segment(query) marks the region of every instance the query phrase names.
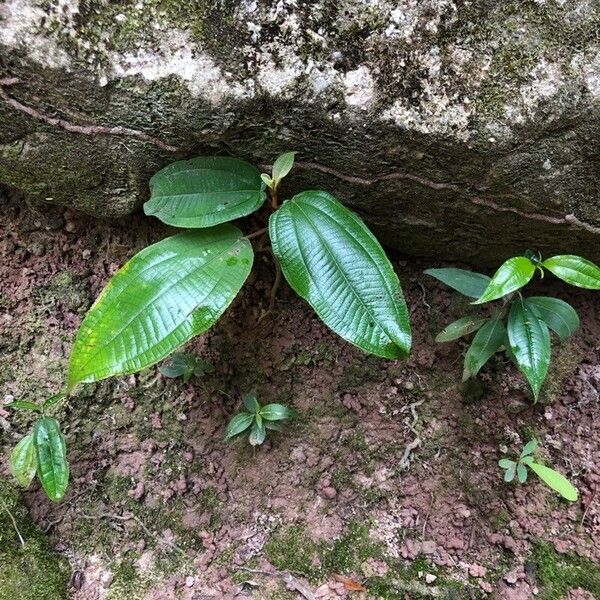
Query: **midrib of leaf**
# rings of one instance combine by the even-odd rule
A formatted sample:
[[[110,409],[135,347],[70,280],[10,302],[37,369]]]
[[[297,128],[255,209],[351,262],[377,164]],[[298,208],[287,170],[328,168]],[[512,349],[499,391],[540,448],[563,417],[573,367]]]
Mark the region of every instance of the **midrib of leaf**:
[[[390,341],[397,345],[397,343],[384,327],[379,324],[378,320],[370,309],[359,296],[335,257],[329,249],[324,239],[305,213],[300,206],[296,205],[301,212],[321,243],[327,253],[333,262],[337,267],[348,287],[352,292],[353,295],[363,307],[368,316],[372,319],[373,323],[387,336]],[[294,224],[294,231],[298,240],[297,229],[295,223],[295,219],[291,219]],[[335,220],[321,210],[320,212],[326,215],[337,225]],[[302,259],[306,267],[307,265],[302,250],[301,253]],[[325,297],[319,289],[320,296],[323,298]],[[352,239],[353,236],[346,231]],[[354,242],[357,243],[359,242],[353,238]],[[297,246],[301,247],[300,242]],[[310,271],[306,269],[308,273]],[[379,273],[381,273],[378,268]]]
[[[155,302],[175,287],[194,275],[198,269],[204,268],[233,249],[241,240],[239,237],[228,249],[221,253],[217,254],[192,271],[183,278],[175,282],[155,296],[141,308],[136,313],[132,318],[122,326],[120,330],[113,335],[112,339],[103,344],[96,344],[96,352],[88,358],[88,360],[78,369],[81,373],[103,349],[111,345],[112,341],[121,335],[123,331],[133,323],[140,315],[143,312],[155,304]],[[170,260],[179,258],[176,254],[165,259],[146,268],[138,274],[138,277],[149,269],[153,268]],[[113,302],[106,306],[112,309],[114,304],[118,303],[118,297]],[[223,282],[223,277],[220,277],[217,283],[213,287],[211,291],[215,289],[219,283]],[[153,348],[158,344],[154,344],[151,348],[147,349],[144,353],[148,352]],[[101,295],[96,303],[98,304],[103,295]],[[195,311],[191,311],[185,318],[186,318]],[[107,307],[104,312],[109,312]],[[184,324],[180,323],[177,328]],[[203,297],[205,298],[210,294],[207,294]]]

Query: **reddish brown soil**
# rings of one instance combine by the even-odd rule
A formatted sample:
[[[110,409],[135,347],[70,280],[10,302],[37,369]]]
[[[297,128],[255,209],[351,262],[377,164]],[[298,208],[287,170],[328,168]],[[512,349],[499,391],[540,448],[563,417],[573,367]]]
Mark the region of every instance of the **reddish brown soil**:
[[[331,333],[285,285],[279,292],[276,312],[256,324],[267,305],[273,270],[268,253],[259,253],[254,273],[243,293],[214,330],[188,347],[215,364],[215,373],[187,384],[162,378],[154,368],[141,375],[86,388],[58,413],[66,429],[72,464],[72,484],[64,504],[49,504],[37,484],[22,494],[32,516],[80,573],[73,580],[73,599],[104,598],[111,591],[114,563],[129,556],[141,572],[153,572],[164,556],[180,558],[182,566],[150,584],[147,598],[288,597],[378,597],[355,591],[331,575],[311,582],[297,573],[288,578],[269,561],[268,542],[294,524],[304,528],[313,540],[335,541],[352,522],[369,523],[371,539],[381,542],[387,555],[409,566],[421,554],[433,571],[463,583],[468,597],[531,598],[542,589],[528,559],[534,541],[549,541],[559,553],[573,553],[600,562],[599,436],[600,350],[600,304],[596,295],[547,281],[534,287],[572,302],[582,318],[582,326],[570,343],[554,347],[554,372],[543,401],[533,406],[524,380],[500,354],[491,361],[476,384],[466,390],[459,384],[465,343],[434,344],[435,333],[460,314],[467,304],[421,272],[429,262],[395,259],[411,311],[415,348],[408,362],[385,361],[366,356]],[[102,223],[53,208],[31,209],[16,199],[1,204],[0,329],[4,366],[4,393],[17,397],[58,391],[74,332],[91,300],[127,256],[165,233],[151,223],[135,218],[123,223]],[[293,405],[301,415],[298,420],[253,453],[243,439],[230,445],[222,440],[227,421],[240,407],[240,394],[255,390],[263,402],[280,401]],[[522,486],[504,484],[497,462],[506,450],[513,453],[534,434],[542,443],[541,456],[572,479],[580,491],[580,502],[567,505],[535,479]],[[5,452],[25,430],[26,419],[0,411],[7,429],[2,440]],[[342,574],[360,582],[390,570],[382,560],[370,558],[358,570]],[[56,279],[64,271],[72,275],[66,295]],[[581,590],[571,592],[570,598],[593,597]],[[245,566],[248,584],[239,583]],[[426,587],[424,572],[416,582]]]

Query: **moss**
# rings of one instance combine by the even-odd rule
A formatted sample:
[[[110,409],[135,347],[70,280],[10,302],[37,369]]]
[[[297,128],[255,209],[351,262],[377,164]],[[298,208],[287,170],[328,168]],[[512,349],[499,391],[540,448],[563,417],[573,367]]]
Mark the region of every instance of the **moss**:
[[[0,600],[67,600],[67,589],[70,573],[69,563],[54,551],[48,540],[26,515],[26,511],[20,503],[18,494],[5,479],[0,478]],[[16,522],[17,527],[25,542],[25,546],[20,544],[8,510]]]
[[[536,542],[533,547],[530,558],[532,564],[535,570],[537,580],[542,589],[538,596],[539,600],[562,600],[572,588],[581,588],[587,590],[596,598],[600,598],[600,566],[585,558],[572,554],[558,554],[551,545],[544,542]]]

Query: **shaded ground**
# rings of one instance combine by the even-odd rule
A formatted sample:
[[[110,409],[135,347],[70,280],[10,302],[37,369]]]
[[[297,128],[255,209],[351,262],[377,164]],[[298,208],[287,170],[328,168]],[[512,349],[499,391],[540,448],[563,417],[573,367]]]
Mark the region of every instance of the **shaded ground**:
[[[599,468],[600,304],[594,293],[575,291],[549,281],[537,287],[568,300],[579,310],[583,325],[570,343],[554,346],[553,371],[540,404],[532,406],[525,382],[499,354],[475,384],[463,389],[460,380],[463,344],[434,345],[435,332],[462,313],[463,301],[421,273],[430,264],[395,260],[412,314],[415,350],[407,362],[385,361],[367,356],[337,338],[285,287],[279,291],[277,312],[256,324],[267,303],[273,274],[268,253],[260,253],[248,286],[215,329],[188,347],[215,365],[215,372],[187,384],[162,378],[155,367],[135,376],[85,387],[56,413],[66,432],[72,466],[72,483],[65,502],[52,506],[36,484],[19,499],[6,480],[0,486],[27,544],[36,544],[50,566],[26,559],[6,509],[0,519],[0,600],[32,597],[88,599],[251,598],[280,600],[298,598],[515,598],[579,599],[600,598],[600,531]],[[60,388],[70,345],[81,317],[112,272],[136,250],[165,233],[141,220],[107,224],[49,208],[34,211],[15,198],[0,203],[0,376],[5,397],[42,399]],[[224,427],[241,405],[241,394],[255,390],[263,402],[284,402],[295,407],[301,417],[255,452],[242,440],[229,445],[223,441]],[[581,502],[568,505],[535,480],[522,487],[504,484],[497,462],[506,452],[514,452],[534,435],[542,442],[544,459],[570,477],[580,490]],[[27,428],[27,417],[0,408],[1,440],[5,455]],[[43,594],[32,592],[41,578],[50,586]],[[58,554],[53,554],[40,529]]]

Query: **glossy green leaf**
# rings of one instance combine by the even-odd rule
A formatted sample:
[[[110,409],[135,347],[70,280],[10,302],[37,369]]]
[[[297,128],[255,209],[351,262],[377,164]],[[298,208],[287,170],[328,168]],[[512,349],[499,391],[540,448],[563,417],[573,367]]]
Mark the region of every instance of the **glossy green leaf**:
[[[60,430],[60,426],[56,419],[44,417],[35,424],[33,435],[38,468],[37,473],[43,488],[50,499],[56,503],[64,497],[68,484],[69,476],[69,466],[67,461],[65,440]]]
[[[517,465],[517,477],[519,482],[524,484],[527,480],[528,475],[526,466],[520,462]]]
[[[581,257],[574,255],[558,255],[545,260],[542,264],[555,275],[566,282],[574,286],[589,289],[600,290],[600,267],[589,261]]]
[[[515,477],[516,469],[517,466],[515,462],[513,465],[506,469],[504,476],[504,481],[509,482],[513,481],[514,477]]]
[[[522,458],[528,455],[529,455],[533,454],[538,447],[538,444],[536,440],[530,440],[523,448],[521,453],[520,456]]]
[[[506,329],[500,318],[488,320],[478,331],[473,340],[465,356],[463,374],[463,381],[475,376],[492,355],[503,345],[505,337]]]
[[[151,198],[144,205],[145,214],[155,216],[165,223],[178,227],[191,228],[203,228],[210,227],[245,216],[260,208],[266,198],[265,185],[258,170],[249,163],[235,158],[223,157],[200,157],[189,160],[178,161],[169,165],[154,175],[150,182]]]
[[[278,183],[286,176],[287,176],[293,167],[294,163],[295,157],[296,152],[287,152],[278,157],[274,163],[272,168],[273,180]]]
[[[292,410],[286,406],[280,404],[272,403],[264,406],[260,411],[261,416],[265,419],[271,421],[290,419],[292,418],[294,414]]]
[[[30,484],[36,473],[37,467],[37,460],[34,443],[33,435],[29,434],[21,439],[11,453],[9,462],[10,470],[20,486],[26,487]]]
[[[546,324],[549,328],[553,331],[563,340],[571,336],[579,326],[580,322],[576,311],[571,305],[561,299],[550,297],[530,297],[525,299],[525,303],[531,307],[534,311]]]
[[[243,400],[246,408],[250,413],[256,413],[260,411],[260,405],[255,395],[251,394],[247,394],[243,396]]]
[[[503,458],[505,459],[500,459],[498,463],[501,468],[506,469],[511,468],[517,464],[513,461],[509,459]]]
[[[403,358],[409,354],[411,342],[409,316],[397,275],[379,243],[359,217],[346,208],[331,195],[320,191],[304,192],[285,202],[281,208],[271,215],[269,227],[273,250],[291,287],[310,304],[325,324],[343,338],[370,353],[386,358]]]
[[[547,325],[539,319],[531,307],[522,300],[517,298],[512,304],[508,320],[508,335],[510,346],[518,367],[530,384],[536,401],[537,401],[541,387],[546,377],[550,361],[551,348],[549,331]]]
[[[261,416],[257,415],[252,426],[252,429],[249,437],[249,441],[252,446],[261,445],[265,441],[266,435],[266,431],[264,422]]]
[[[121,268],[113,277],[86,316],[78,332],[71,355],[67,387],[71,390],[76,383],[100,380],[113,375],[133,373],[158,362],[192,338],[210,328],[219,318],[235,297],[250,272],[253,256],[251,244],[238,229],[227,223],[207,230],[185,232],[163,240],[142,250]]]
[[[519,289],[528,283],[535,273],[535,266],[529,258],[523,257],[515,257],[509,259],[498,269],[484,292],[473,304],[479,304],[498,299],[511,293]]]
[[[273,421],[269,421],[265,420],[264,423],[266,429],[273,430],[279,432],[283,431],[282,430],[282,426],[278,423]]]
[[[486,321],[486,318],[471,316],[466,316],[457,320],[445,327],[443,331],[438,334],[435,339],[436,342],[446,342],[454,340],[478,330]]]
[[[160,373],[166,377],[173,378],[182,377],[184,381],[188,381],[194,373],[196,366],[197,360],[195,356],[191,354],[178,352],[172,354],[165,364],[161,365],[159,368]]]
[[[536,463],[532,463],[530,467],[546,484],[566,499],[570,501],[576,501],[578,498],[578,494],[577,490],[563,475],[552,469],[543,465]]]
[[[254,415],[244,412],[238,414],[232,418],[227,427],[225,434],[225,439],[227,440],[241,433],[247,429],[251,426],[254,420]]]
[[[43,409],[40,405],[34,402],[28,401],[19,400],[15,400],[4,406],[7,408],[22,410],[39,412]]]
[[[488,276],[474,272],[456,268],[425,269],[424,273],[433,277],[464,295],[473,298],[479,298],[484,292],[491,280]]]

